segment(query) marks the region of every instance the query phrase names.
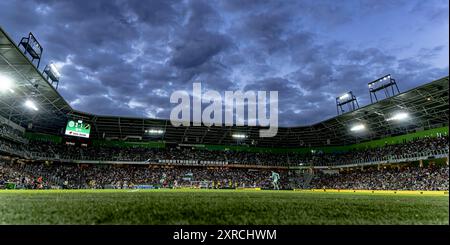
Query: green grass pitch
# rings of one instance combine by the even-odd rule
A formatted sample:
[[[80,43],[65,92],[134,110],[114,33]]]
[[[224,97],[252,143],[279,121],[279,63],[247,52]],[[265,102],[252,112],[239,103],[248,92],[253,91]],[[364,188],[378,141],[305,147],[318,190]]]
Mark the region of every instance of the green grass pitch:
[[[162,224],[216,224],[220,225],[233,224],[243,225],[248,224],[264,225],[269,224],[441,224],[449,224],[449,196],[431,196],[341,193],[320,193],[285,191],[203,190],[45,190],[2,190],[0,194],[0,224]]]

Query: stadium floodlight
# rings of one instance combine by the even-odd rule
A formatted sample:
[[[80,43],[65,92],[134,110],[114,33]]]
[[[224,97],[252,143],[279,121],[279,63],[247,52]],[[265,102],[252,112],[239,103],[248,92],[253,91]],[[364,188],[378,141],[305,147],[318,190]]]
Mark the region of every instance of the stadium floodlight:
[[[2,75],[0,75],[0,92],[11,91],[9,92],[14,93],[14,90],[12,89],[13,85],[13,83],[10,78]]]
[[[247,138],[247,135],[243,134],[234,133],[236,134],[232,134],[232,137],[236,139],[243,139]]]
[[[390,74],[388,74],[369,83],[368,84],[371,102],[372,103],[374,103],[374,98],[376,102],[378,101],[377,92],[383,90],[386,98],[393,96],[400,93],[400,91],[395,80]]]
[[[349,98],[350,96],[350,94],[348,93],[345,94],[339,97],[339,100],[343,101],[344,100]]]
[[[160,129],[147,129],[149,130],[145,130],[145,133],[152,135],[160,135],[164,134],[164,130]]]
[[[357,124],[353,126],[350,128],[351,131],[356,132],[365,130],[365,128],[366,128],[364,124]]]
[[[39,66],[43,50],[42,46],[40,44],[36,39],[34,35],[30,32],[27,37],[23,37],[19,43],[19,47],[23,46],[25,55],[29,54],[32,59],[31,62],[34,62],[34,60],[37,60],[37,68],[39,68]]]
[[[47,80],[49,79],[51,80],[51,84],[56,83],[56,89],[57,89],[59,84],[59,80],[61,76],[61,75],[56,67],[53,63],[51,63],[45,67],[43,72],[46,76]]]
[[[51,71],[59,78],[61,76],[56,67],[53,63],[51,64],[50,65]]]
[[[350,91],[338,97],[336,97],[336,102],[337,114],[339,115],[345,113],[347,110],[347,112],[352,111],[359,108],[359,104],[356,97],[353,93],[354,92]],[[347,107],[346,109],[345,111],[345,106]]]
[[[61,75],[56,67],[53,63],[52,63],[48,65],[48,71],[46,72],[52,80],[60,80],[58,79],[62,76]]]
[[[409,118],[409,114],[405,112],[399,112],[390,117],[385,120],[388,121],[398,121],[407,120],[405,119]]]
[[[30,100],[26,100],[26,103],[25,101],[24,105],[29,108],[35,110],[33,111],[38,111],[38,109],[34,102]]]

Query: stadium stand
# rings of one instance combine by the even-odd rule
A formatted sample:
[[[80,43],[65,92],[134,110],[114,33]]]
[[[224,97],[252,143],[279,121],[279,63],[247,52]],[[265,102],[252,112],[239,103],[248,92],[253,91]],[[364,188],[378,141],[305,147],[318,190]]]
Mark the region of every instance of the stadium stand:
[[[316,189],[333,189],[368,190],[449,190],[449,170],[448,165],[444,166],[436,166],[422,167],[406,165],[404,166],[388,167],[379,169],[375,168],[372,168],[364,170],[355,170],[338,174],[328,174],[320,173],[314,177],[311,186]]]
[[[192,182],[200,182],[204,181],[208,183],[208,188],[267,187],[271,186],[268,177],[271,174],[269,170],[242,169],[236,168],[232,169],[204,168],[180,167],[158,167],[154,168],[140,165],[127,165],[123,166],[109,165],[100,166],[96,165],[51,164],[16,164],[18,163],[8,164],[4,162],[0,165],[0,170],[2,183],[15,183],[18,188],[37,188],[32,182],[41,177],[45,180],[43,184],[43,188],[54,188],[63,187],[66,180],[67,182],[67,188],[133,188],[137,185],[151,185],[159,187],[173,187],[175,180],[180,187],[197,187],[192,185]],[[161,177],[164,173],[167,177],[164,183],[160,184]],[[282,174],[288,174],[284,170]]]
[[[36,159],[47,160],[83,160],[106,161],[123,161],[140,162],[145,161],[155,163],[172,163],[177,164],[176,160],[183,161],[178,163],[206,165],[208,163],[218,165],[231,164],[277,166],[297,166],[302,164],[316,166],[330,166],[365,163],[378,162],[401,159],[410,159],[422,156],[435,156],[448,154],[448,136],[440,137],[427,137],[400,144],[396,144],[360,150],[355,149],[347,152],[326,153],[322,152],[306,153],[276,153],[254,152],[232,151],[214,151],[175,147],[174,148],[118,147],[84,146],[76,146],[59,144],[48,142],[41,142],[38,144],[29,144],[26,150],[27,154]],[[23,151],[23,145],[15,144],[18,152]],[[14,147],[11,143],[9,147]]]
[[[28,139],[24,138],[23,132],[20,131],[6,124],[0,124],[0,134],[1,138],[6,138],[19,143],[24,143],[24,144],[28,143]]]
[[[327,174],[318,169],[314,170],[314,166],[326,166],[329,161],[336,167],[344,166],[355,162],[367,162],[391,159],[401,159],[419,154],[437,154],[448,153],[448,136],[442,137],[428,137],[400,144],[362,150],[355,150],[344,153],[286,154],[243,152],[215,152],[185,148],[150,149],[146,148],[87,147],[50,143],[28,144],[7,143],[3,140],[1,146],[13,152],[23,152],[34,161],[38,155],[44,156],[45,162],[33,163],[22,161],[3,161],[1,166],[2,183],[14,183],[17,188],[37,188],[37,179],[44,178],[43,188],[133,188],[140,185],[150,185],[154,187],[173,187],[175,182],[178,186],[191,187],[193,182],[199,183],[203,181],[208,183],[205,188],[226,188],[247,187],[270,188],[270,171],[275,170],[281,173],[282,189],[315,188],[387,190],[448,190],[448,167],[445,163],[438,166],[415,166],[409,163],[398,164],[370,165],[366,169],[352,168],[345,168],[337,174]],[[277,168],[277,163],[285,161],[292,158],[293,163],[307,162],[313,171],[308,181],[306,174],[287,168]],[[87,164],[82,161],[75,165],[72,161],[61,163],[60,159],[75,160],[119,161],[114,164]],[[144,160],[144,164],[116,164],[122,161],[135,161],[139,162]],[[168,175],[163,185],[159,182],[163,174]],[[265,164],[270,168],[265,169],[257,168]],[[177,162],[166,163],[170,160],[184,160]],[[257,159],[253,165],[250,159]],[[241,169],[235,166],[247,166]]]
[[[13,183],[17,188],[72,188],[76,189],[85,188],[124,188],[128,189],[137,188],[141,185],[148,185],[155,188],[166,187],[199,187],[192,185],[193,181],[199,183],[203,181],[209,183],[204,188],[237,188],[254,187],[266,189],[270,189],[270,170],[227,168],[223,169],[213,168],[198,168],[175,166],[168,168],[159,167],[153,168],[146,166],[133,166],[129,165],[123,166],[108,165],[102,166],[95,165],[45,164],[7,164],[3,162],[0,166],[0,188],[5,188],[5,183]],[[352,189],[375,190],[449,190],[448,165],[423,167],[413,166],[406,164],[402,166],[390,166],[379,169],[373,168],[365,170],[355,170],[343,172],[336,174],[326,174],[318,171],[309,185],[311,189]],[[298,189],[304,187],[301,177],[292,172],[281,170],[281,189]],[[163,174],[168,175],[165,181],[161,186],[159,182]],[[43,179],[41,187],[37,186],[40,178]]]

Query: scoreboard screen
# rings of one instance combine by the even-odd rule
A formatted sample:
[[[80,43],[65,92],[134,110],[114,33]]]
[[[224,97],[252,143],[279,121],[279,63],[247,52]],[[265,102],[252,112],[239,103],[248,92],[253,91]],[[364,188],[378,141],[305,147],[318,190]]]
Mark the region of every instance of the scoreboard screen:
[[[66,135],[73,136],[81,137],[85,138],[89,138],[91,128],[90,124],[86,123],[85,123],[81,120],[71,120],[69,121],[68,121],[65,132]]]

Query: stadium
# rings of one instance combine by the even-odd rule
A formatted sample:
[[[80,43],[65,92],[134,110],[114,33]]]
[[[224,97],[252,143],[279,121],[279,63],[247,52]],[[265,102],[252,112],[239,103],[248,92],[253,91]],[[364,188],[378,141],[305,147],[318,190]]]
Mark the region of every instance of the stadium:
[[[39,71],[42,47],[31,33],[16,44],[1,27],[0,30],[0,224],[251,224],[255,225],[304,224],[448,224],[449,159],[448,132],[449,109],[448,98],[449,77],[444,77],[404,92],[399,91],[392,75],[387,75],[368,84],[372,104],[359,108],[351,93],[336,98],[337,116],[308,126],[280,127],[275,137],[261,139],[258,126],[172,126],[169,120],[98,115],[75,110],[58,92],[59,73],[50,65]],[[272,177],[275,172],[280,179],[275,185]],[[351,110],[342,113],[342,107],[352,105]]]

